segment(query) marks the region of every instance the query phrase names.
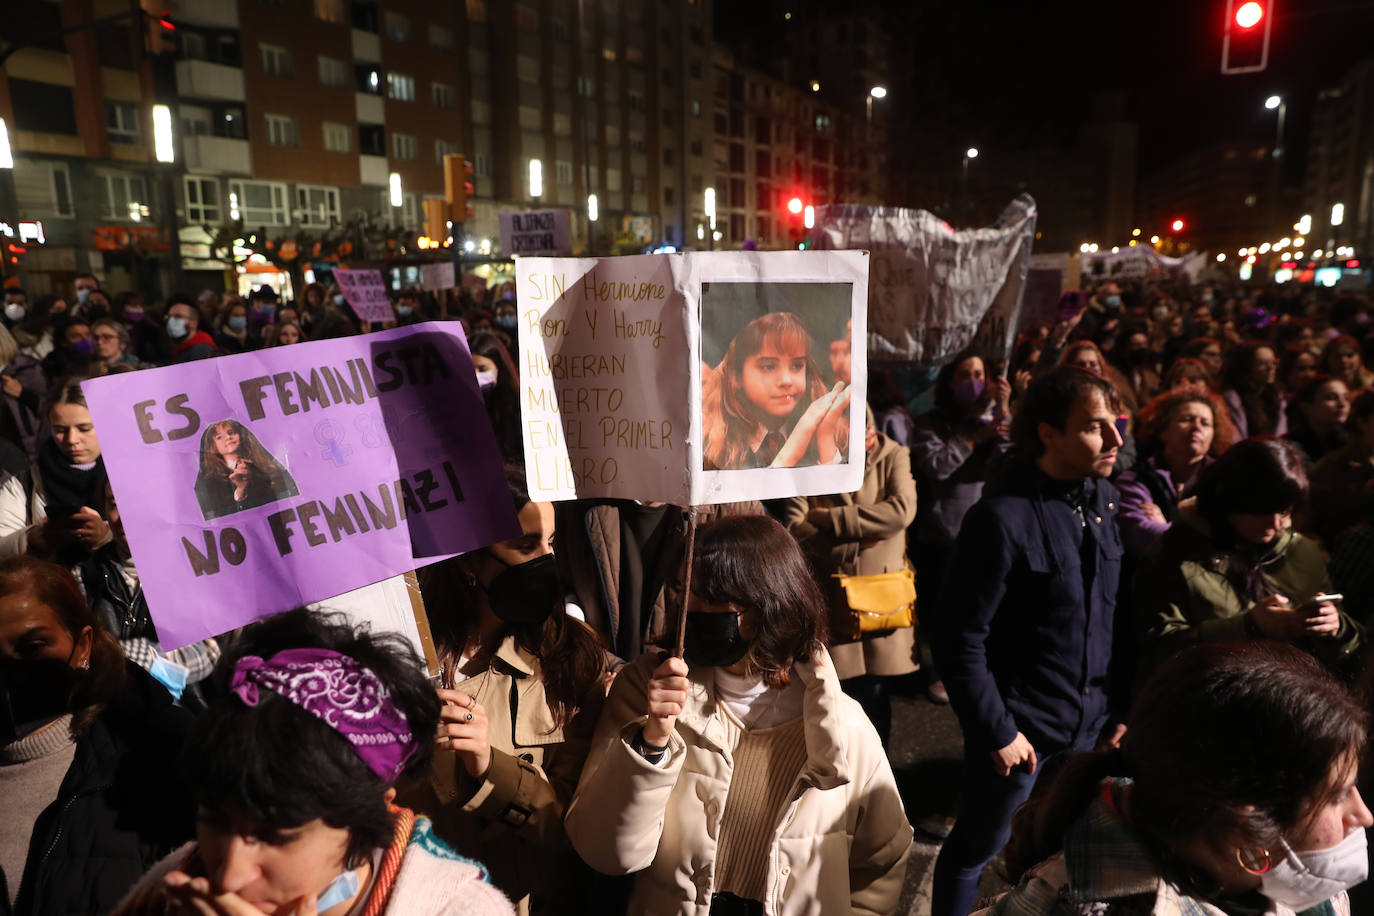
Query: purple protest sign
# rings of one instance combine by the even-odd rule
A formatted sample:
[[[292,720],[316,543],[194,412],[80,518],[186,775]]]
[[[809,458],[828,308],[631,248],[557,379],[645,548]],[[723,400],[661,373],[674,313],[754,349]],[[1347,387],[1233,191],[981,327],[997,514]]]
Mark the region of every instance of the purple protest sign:
[[[465,340],[457,323],[428,323],[358,337],[321,341],[91,380],[83,385],[149,607],[164,648],[178,647],[303,604],[320,601],[449,556],[517,536],[520,530]]]
[[[361,320],[369,322],[382,322],[395,320],[395,315],[380,271],[375,269],[364,270],[360,269],[340,270],[335,271],[333,275],[347,301]]]

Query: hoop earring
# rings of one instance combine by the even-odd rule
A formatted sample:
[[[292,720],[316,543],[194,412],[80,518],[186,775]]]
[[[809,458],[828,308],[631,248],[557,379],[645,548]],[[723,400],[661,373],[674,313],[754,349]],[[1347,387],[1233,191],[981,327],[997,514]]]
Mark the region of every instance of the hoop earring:
[[[1255,876],[1259,876],[1267,873],[1271,869],[1272,865],[1270,856],[1267,850],[1257,847],[1259,854],[1263,856],[1264,863],[1262,867],[1256,868],[1246,862],[1242,856],[1242,850],[1238,846],[1235,851],[1235,856],[1239,866],[1248,873]]]

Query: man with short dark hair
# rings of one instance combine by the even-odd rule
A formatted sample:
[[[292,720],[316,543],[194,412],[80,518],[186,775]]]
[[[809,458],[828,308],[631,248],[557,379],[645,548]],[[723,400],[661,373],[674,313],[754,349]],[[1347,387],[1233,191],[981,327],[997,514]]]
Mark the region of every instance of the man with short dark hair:
[[[198,308],[189,301],[189,297],[183,296],[172,299],[167,310],[166,329],[172,348],[173,362],[178,364],[213,356],[216,348],[213,338],[207,333],[200,330],[201,316]]]
[[[966,916],[972,907],[982,869],[1008,839],[1012,812],[1028,797],[1045,759],[1095,746],[1108,721],[1106,685],[1111,654],[1114,612],[1123,549],[1116,521],[1118,495],[1107,478],[1123,440],[1117,426],[1118,397],[1110,382],[1086,370],[1061,366],[1036,379],[1027,390],[1014,418],[1013,435],[1022,453],[998,484],[990,484],[963,521],[936,610],[932,649],[966,740],[960,815],[938,858],[934,875],[932,916]]]

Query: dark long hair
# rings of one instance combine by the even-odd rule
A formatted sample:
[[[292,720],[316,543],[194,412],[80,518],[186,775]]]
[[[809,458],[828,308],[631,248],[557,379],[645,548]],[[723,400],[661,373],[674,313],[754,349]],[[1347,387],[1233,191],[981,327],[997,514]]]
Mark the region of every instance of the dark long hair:
[[[1281,394],[1277,382],[1256,386],[1251,381],[1259,349],[1275,350],[1267,341],[1248,341],[1234,348],[1226,355],[1222,371],[1222,387],[1235,390],[1240,399],[1246,419],[1247,431],[1250,436],[1270,435],[1275,432],[1283,406]]]
[[[558,607],[542,623],[522,624],[503,622],[500,636],[514,636],[516,645],[540,661],[540,675],[555,723],[560,728],[570,723],[606,670],[605,653],[593,631]],[[443,663],[454,664],[460,659],[479,623],[475,586],[469,583],[457,556],[419,569],[417,575],[429,614],[437,651]],[[524,470],[520,465],[507,464],[505,469],[507,481],[517,514],[530,501]]]
[[[416,745],[402,775],[428,772],[441,706],[413,649],[398,636],[375,634],[349,623],[341,616],[299,609],[248,627],[217,665],[206,692],[209,709],[194,723],[180,761],[200,804],[211,809],[229,808],[259,822],[270,831],[288,830],[317,819],[350,833],[345,862],[351,869],[392,841],[393,820],[384,797],[389,785],[366,764],[345,737],[323,721],[274,692],[262,689],[257,706],[246,706],[228,690],[237,660],[250,655],[266,659],[288,648],[327,648],[350,658],[368,668],[386,688],[392,702],[404,715]]]
[[[714,405],[704,406],[704,460],[707,467],[725,469],[742,467],[748,451],[750,439],[758,422],[743,392],[742,372],[747,359],[759,352],[769,339],[777,340],[781,346],[797,344],[805,354],[807,383],[791,416],[800,417],[814,400],[826,393],[826,385],[812,354],[812,338],[803,321],[792,312],[772,312],[751,321],[733,338],[719,367],[718,391]]]
[[[1048,790],[1018,810],[1005,856],[1009,875],[1014,882],[1029,868],[1063,848],[1065,832],[1100,794],[1103,778],[1133,777],[1129,821],[1168,878],[1194,896],[1211,897],[1219,892],[1216,880],[1174,852],[1199,837],[1228,859],[1237,845],[1276,850],[1282,837],[1303,826],[1304,814],[1333,800],[1342,783],[1333,780],[1333,768],[1356,765],[1366,741],[1367,713],[1353,695],[1309,654],[1286,644],[1253,641],[1232,643],[1202,643],[1179,652],[1159,668],[1132,707],[1122,750],[1086,753],[1070,759]]]
[[[968,411],[956,401],[953,390],[953,378],[960,364],[977,357],[983,365],[986,382],[988,371],[987,361],[981,353],[967,350],[960,353],[939,369],[933,384],[933,393],[934,409],[940,415],[950,420],[962,419]]]
[[[480,331],[473,334],[469,342],[471,354],[492,360],[498,367],[496,385],[483,391],[484,404],[503,457],[507,460],[523,461],[523,438],[521,430],[520,389],[519,372],[507,348],[493,332]]]
[[[1235,444],[1201,473],[1196,490],[1198,511],[1211,528],[1215,541],[1222,547],[1236,546],[1236,538],[1229,521],[1230,514],[1244,513],[1259,514],[1298,511],[1305,507],[1309,486],[1300,455],[1292,444],[1278,438],[1263,437],[1244,440]]]
[[[91,609],[73,575],[61,565],[20,554],[0,562],[0,596],[29,595],[54,612],[63,627],[75,641],[87,626],[92,630],[92,643],[89,667],[76,681],[65,708],[73,714],[71,734],[77,736],[96,719],[104,705],[114,699],[126,682],[125,654],[114,636],[105,629],[98,615]]]
[[[806,661],[827,644],[828,626],[825,604],[806,560],[794,538],[778,522],[766,516],[728,516],[706,524],[697,531],[691,588],[694,595],[711,604],[733,604],[752,614],[757,634],[750,647],[749,660],[770,686],[784,686],[790,681],[789,670],[793,661]]]

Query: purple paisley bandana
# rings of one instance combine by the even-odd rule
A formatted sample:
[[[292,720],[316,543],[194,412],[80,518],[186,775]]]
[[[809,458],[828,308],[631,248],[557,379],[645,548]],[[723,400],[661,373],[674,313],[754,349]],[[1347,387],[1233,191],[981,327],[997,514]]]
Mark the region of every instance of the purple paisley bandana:
[[[351,658],[328,649],[291,649],[277,653],[267,660],[257,656],[245,656],[236,662],[229,689],[249,707],[259,704],[259,688],[266,688],[326,723],[346,738],[369,768],[388,784],[395,780],[417,747],[403,713],[391,703],[386,689],[373,672]]]

